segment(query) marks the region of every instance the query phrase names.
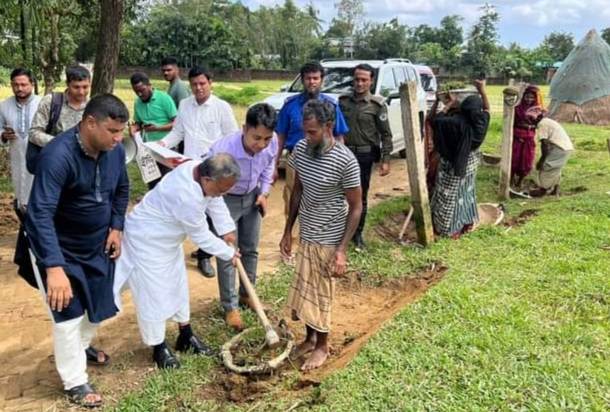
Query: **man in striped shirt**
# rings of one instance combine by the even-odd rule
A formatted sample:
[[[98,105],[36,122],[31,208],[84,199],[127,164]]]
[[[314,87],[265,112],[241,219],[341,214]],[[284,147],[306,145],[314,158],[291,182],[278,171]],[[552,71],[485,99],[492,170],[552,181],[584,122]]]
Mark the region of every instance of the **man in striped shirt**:
[[[306,325],[306,340],[297,347],[296,358],[312,352],[300,369],[306,371],[319,367],[325,362],[329,354],[327,341],[331,320],[331,308],[334,291],[334,277],[341,276],[345,273],[347,262],[346,249],[359,223],[362,207],[359,165],[352,152],[342,144],[335,141],[332,134],[335,117],[335,108],[331,103],[310,99],[303,108],[303,127],[306,138],[298,142],[289,161],[295,172],[295,184],[291,193],[289,214],[280,246],[283,257],[290,258],[292,246],[291,232],[298,214],[300,223],[300,245],[296,260],[296,274],[289,292],[288,303],[295,320],[303,320]]]

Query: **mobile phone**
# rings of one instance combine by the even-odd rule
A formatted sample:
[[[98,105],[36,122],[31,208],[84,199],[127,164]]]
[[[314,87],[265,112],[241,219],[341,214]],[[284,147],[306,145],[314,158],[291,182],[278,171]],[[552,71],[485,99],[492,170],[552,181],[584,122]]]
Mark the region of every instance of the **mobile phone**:
[[[260,205],[257,206],[258,211],[262,218],[266,217],[265,216],[265,212],[262,206]]]

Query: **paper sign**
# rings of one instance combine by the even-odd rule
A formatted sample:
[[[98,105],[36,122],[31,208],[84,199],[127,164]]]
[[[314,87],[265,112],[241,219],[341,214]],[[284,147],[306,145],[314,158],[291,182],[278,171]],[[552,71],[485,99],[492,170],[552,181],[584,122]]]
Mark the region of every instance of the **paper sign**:
[[[142,178],[145,183],[149,183],[161,177],[161,173],[159,168],[155,160],[148,150],[144,145],[139,132],[134,135],[134,139],[138,147],[136,158],[136,162],[140,171]]]
[[[177,152],[163,146],[162,146],[155,142],[148,142],[143,144],[150,152],[156,161],[168,167],[173,168],[186,161],[191,159]]]

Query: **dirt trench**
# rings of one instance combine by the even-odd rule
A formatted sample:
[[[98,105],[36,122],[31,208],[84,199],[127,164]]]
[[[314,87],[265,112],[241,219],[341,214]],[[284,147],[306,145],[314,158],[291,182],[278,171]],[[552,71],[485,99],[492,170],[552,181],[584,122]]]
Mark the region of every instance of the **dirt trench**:
[[[319,369],[306,373],[300,373],[290,388],[280,384],[289,376],[295,374],[302,364],[303,359],[288,362],[271,376],[241,376],[221,370],[217,371],[213,383],[201,386],[198,391],[202,398],[220,402],[251,403],[271,394],[276,398],[301,398],[307,390],[317,386],[327,376],[345,367],[388,320],[392,318],[401,310],[421,296],[431,287],[442,279],[447,268],[439,264],[434,264],[419,272],[404,278],[384,280],[376,277],[371,279],[363,278],[361,274],[352,272],[344,278],[338,280],[332,314],[332,329],[330,335],[330,356],[327,362]],[[289,326],[299,341],[303,339],[303,325],[297,322],[288,321]],[[290,317],[288,311],[284,311],[283,316],[287,321]]]
[[[0,289],[0,362],[3,366],[0,370],[0,411],[20,412],[66,410],[66,405],[61,390],[61,384],[53,363],[52,350],[51,323],[38,291],[26,284],[16,273],[17,269],[12,262],[17,231],[17,219],[13,217],[10,195],[0,195],[0,282],[4,285]],[[112,369],[88,368],[92,380],[110,389],[105,398],[108,403],[116,402],[121,395],[131,389],[139,387],[148,375],[156,372],[151,364],[149,351],[140,341],[132,303],[127,299],[123,313],[101,325],[94,344],[106,350],[112,357]],[[270,198],[270,209],[263,223],[259,252],[259,273],[274,272],[280,259],[278,246],[283,230],[283,207],[282,194],[283,182],[279,181],[273,189]],[[371,205],[390,197],[403,196],[408,193],[406,165],[404,160],[392,159],[390,176],[381,178],[374,170],[369,197]],[[214,309],[218,313],[215,301],[218,295],[217,279],[203,279],[197,272],[194,262],[186,257],[191,293],[192,311],[194,315]],[[195,248],[188,241],[184,248],[187,255]],[[333,343],[336,348],[343,348],[341,341]],[[363,337],[354,335],[353,344]],[[218,314],[214,322],[222,322]],[[351,345],[344,345],[343,353]]]

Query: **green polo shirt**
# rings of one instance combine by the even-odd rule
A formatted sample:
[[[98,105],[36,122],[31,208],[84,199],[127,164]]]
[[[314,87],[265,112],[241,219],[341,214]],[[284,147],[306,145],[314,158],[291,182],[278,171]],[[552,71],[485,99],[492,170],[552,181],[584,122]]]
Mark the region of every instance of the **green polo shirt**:
[[[145,103],[138,97],[135,102],[134,107],[134,121],[143,125],[150,124],[157,126],[162,126],[171,122],[177,116],[177,110],[173,100],[167,93],[154,89],[151,98]],[[143,137],[147,142],[160,140],[168,134],[168,131],[156,131],[154,132],[146,132]]]

